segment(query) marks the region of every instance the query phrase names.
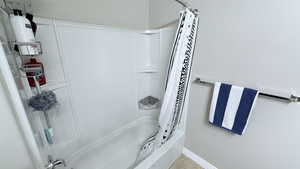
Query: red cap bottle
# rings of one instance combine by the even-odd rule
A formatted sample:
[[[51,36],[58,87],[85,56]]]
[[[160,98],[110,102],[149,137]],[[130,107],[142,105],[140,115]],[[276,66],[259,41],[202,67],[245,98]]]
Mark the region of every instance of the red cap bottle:
[[[37,61],[35,58],[31,58],[29,62],[25,63],[26,71],[27,78],[30,86],[32,87],[36,87],[36,85],[33,76],[35,76],[40,86],[46,84],[46,79],[44,71],[44,68],[42,63]]]

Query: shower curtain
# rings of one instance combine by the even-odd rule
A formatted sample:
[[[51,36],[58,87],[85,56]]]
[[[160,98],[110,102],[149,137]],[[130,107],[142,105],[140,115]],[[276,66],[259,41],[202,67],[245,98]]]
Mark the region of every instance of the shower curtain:
[[[188,97],[188,87],[190,76],[194,49],[197,31],[198,22],[198,18],[190,9],[186,9],[186,10],[182,12],[177,32],[175,41],[173,47],[169,68],[166,89],[162,106],[160,113],[159,121],[160,129],[156,138],[157,145],[161,146],[163,144],[168,140],[169,140],[175,131],[179,124],[182,116],[183,110],[186,100]]]
[[[198,26],[198,18],[196,14],[189,9],[185,9],[185,10],[181,12],[181,15],[175,39],[172,50],[167,79],[166,88],[159,119],[159,131],[155,134],[146,140],[142,147],[139,155],[137,161],[141,161],[153,152],[155,149],[160,147],[172,137],[178,126],[182,117],[183,109],[188,98],[188,86],[190,78],[193,56]]]

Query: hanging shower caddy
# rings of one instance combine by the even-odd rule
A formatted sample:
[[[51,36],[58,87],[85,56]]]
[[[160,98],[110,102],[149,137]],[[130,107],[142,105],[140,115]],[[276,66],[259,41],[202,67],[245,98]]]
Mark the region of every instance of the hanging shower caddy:
[[[28,97],[28,105],[32,107],[34,111],[40,111],[43,116],[41,120],[46,122],[42,132],[38,134],[40,138],[44,138],[49,145],[53,144],[53,136],[54,138],[53,130],[48,112],[48,110],[55,108],[57,104],[55,93],[51,91],[42,91],[40,86],[46,84],[46,79],[43,64],[37,60],[38,56],[41,56],[43,53],[41,42],[35,40],[36,25],[33,21],[33,16],[27,13],[25,9],[25,4],[23,10],[20,4],[16,3],[10,2],[13,8],[8,7],[7,2],[4,0],[4,7],[1,7],[1,10],[9,16],[12,27],[11,27],[15,35],[15,41],[10,41],[6,42],[14,52],[16,59],[17,68],[21,71],[17,73],[20,77],[22,79],[26,78],[28,82],[30,95],[29,93]],[[39,140],[44,146],[44,141]],[[30,89],[37,89],[35,91]],[[42,109],[41,106],[45,106]]]

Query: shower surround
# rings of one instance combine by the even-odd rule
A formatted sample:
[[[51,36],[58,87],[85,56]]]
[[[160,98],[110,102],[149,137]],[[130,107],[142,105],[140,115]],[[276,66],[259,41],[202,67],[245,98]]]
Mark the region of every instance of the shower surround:
[[[42,42],[44,53],[40,58],[44,65],[48,83],[41,88],[55,91],[60,105],[50,117],[54,132],[54,145],[47,145],[40,132],[42,118],[38,112],[30,112],[28,117],[41,153],[42,160],[39,165],[46,164],[48,155],[67,160],[67,168],[82,169],[101,169],[132,168],[143,169],[147,168],[160,169],[166,169],[181,154],[184,138],[183,126],[164,147],[136,166],[134,164],[138,153],[142,144],[146,138],[158,130],[158,118],[160,109],[142,110],[138,108],[138,101],[150,95],[162,100],[164,93],[171,48],[176,28],[176,24],[161,29],[144,31],[140,30],[132,30],[64,21],[41,18],[37,18],[38,30],[36,39]]]
[[[132,30],[49,19],[41,18],[35,18],[38,28],[36,39],[43,44],[43,54],[38,58],[43,63],[47,80],[46,85],[41,86],[41,91],[50,90],[55,93],[59,104],[48,112],[48,120],[53,130],[53,144],[48,144],[47,139],[44,134],[45,123],[46,119],[41,112],[32,110],[26,103],[28,99],[34,94],[34,89],[30,89],[26,76],[19,75],[16,59],[6,46],[1,46],[0,56],[2,60],[1,71],[6,72],[4,78],[14,105],[18,112],[17,117],[31,151],[32,156],[36,168],[43,168],[52,164],[52,159],[67,164],[66,169],[114,169],[118,168],[131,169],[167,169],[180,156],[183,147],[186,112],[186,105],[182,114],[183,120],[166,144],[156,150],[142,162],[137,163],[136,159],[145,140],[158,131],[158,120],[160,112],[160,108],[141,110],[138,106],[138,101],[150,95],[162,101],[165,89],[172,44],[176,28],[176,24],[155,30]],[[3,21],[3,24],[9,26],[9,22]]]

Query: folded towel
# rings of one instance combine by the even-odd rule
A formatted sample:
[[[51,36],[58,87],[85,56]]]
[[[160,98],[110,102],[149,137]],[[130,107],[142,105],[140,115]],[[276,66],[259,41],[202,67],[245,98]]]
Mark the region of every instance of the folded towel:
[[[256,99],[258,95],[258,91],[257,90],[241,87],[231,85],[217,82],[215,85],[211,105],[209,118],[209,122],[214,125],[219,127],[224,128],[237,134],[242,135],[246,129],[248,121],[255,103]]]

